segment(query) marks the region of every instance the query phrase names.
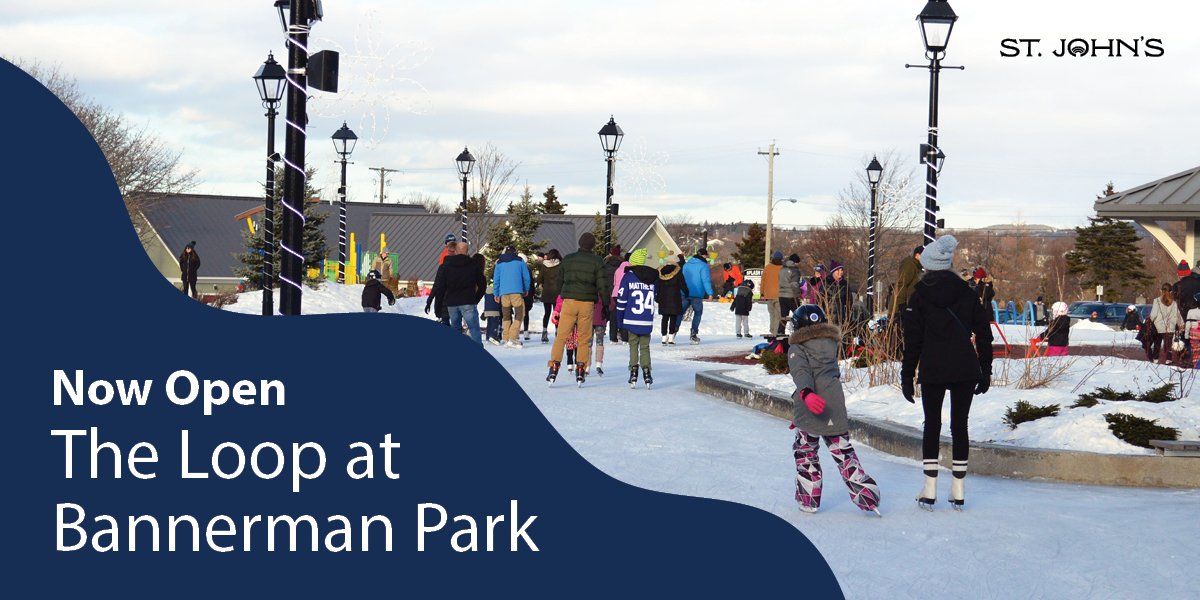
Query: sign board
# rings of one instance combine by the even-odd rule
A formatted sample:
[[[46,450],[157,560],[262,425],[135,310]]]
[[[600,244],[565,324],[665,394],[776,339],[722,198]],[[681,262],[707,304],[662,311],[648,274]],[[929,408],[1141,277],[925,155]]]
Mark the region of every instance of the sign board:
[[[763,268],[748,268],[743,270],[743,274],[745,278],[753,281],[755,285],[755,291],[761,290],[761,281],[763,272]]]

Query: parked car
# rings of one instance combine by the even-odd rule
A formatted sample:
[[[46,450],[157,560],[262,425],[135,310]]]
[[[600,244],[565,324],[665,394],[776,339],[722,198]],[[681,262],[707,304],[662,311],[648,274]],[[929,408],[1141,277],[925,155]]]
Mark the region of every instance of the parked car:
[[[1127,308],[1130,303],[1110,303],[1091,301],[1070,303],[1068,314],[1072,320],[1072,324],[1079,320],[1090,320],[1093,312],[1097,314],[1096,322],[1101,323],[1114,329],[1120,329],[1124,321]],[[1136,305],[1143,321],[1150,315],[1150,305]]]
[[[1121,329],[1121,325],[1124,321],[1124,314],[1128,305],[1124,302],[1072,302],[1067,311],[1070,317],[1070,323],[1074,324],[1080,320],[1092,320],[1092,312],[1096,313],[1096,323],[1103,323],[1113,329]]]

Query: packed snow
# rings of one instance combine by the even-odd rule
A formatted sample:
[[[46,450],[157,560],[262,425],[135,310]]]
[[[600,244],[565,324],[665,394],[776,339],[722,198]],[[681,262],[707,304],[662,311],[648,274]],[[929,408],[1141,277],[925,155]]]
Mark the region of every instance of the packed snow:
[[[591,463],[617,479],[652,490],[739,502],[774,513],[802,531],[821,550],[849,598],[1190,597],[1197,586],[1193,559],[1200,554],[1200,491],[1102,487],[977,476],[967,477],[967,510],[958,514],[944,502],[950,476],[943,471],[935,513],[924,513],[913,502],[922,478],[919,464],[856,444],[863,466],[880,485],[882,518],[860,512],[848,499],[827,451],[822,451],[827,490],[819,513],[801,514],[794,500],[793,435],[785,421],[694,391],[696,372],[729,366],[694,359],[748,352],[752,343],[732,337],[733,321],[728,305],[708,304],[702,317],[701,345],[651,346],[655,382],[653,390],[630,389],[625,381],[628,346],[607,346],[604,377],[593,376],[579,389],[564,368],[554,388],[544,382],[549,345],[540,344],[541,305],[534,306],[531,318],[532,339],[521,350],[485,345],[485,349],[505,367],[564,438]],[[330,284],[304,295],[304,312],[359,312],[358,287]],[[875,410],[893,417],[914,409],[887,387],[853,392],[852,411]],[[1111,368],[1129,368],[1125,374],[1093,373],[1087,383],[1113,382],[1124,376],[1150,382],[1144,362],[1119,367],[1115,361]],[[423,317],[424,298],[403,299],[383,312]],[[1063,402],[1066,410],[1070,387],[1065,383],[1038,392],[1039,401]],[[984,403],[975,404],[971,427],[980,432],[996,413]],[[258,293],[249,293],[229,309],[255,314],[261,305]],[[766,331],[766,310],[757,305],[751,315],[752,331]],[[745,575],[789,577],[802,596],[804,564],[793,573]],[[770,386],[788,391],[786,377],[775,377]],[[1008,391],[995,388],[986,397],[999,398]],[[1088,363],[1080,362],[1071,372],[1086,370]],[[765,374],[757,365],[745,371]]]

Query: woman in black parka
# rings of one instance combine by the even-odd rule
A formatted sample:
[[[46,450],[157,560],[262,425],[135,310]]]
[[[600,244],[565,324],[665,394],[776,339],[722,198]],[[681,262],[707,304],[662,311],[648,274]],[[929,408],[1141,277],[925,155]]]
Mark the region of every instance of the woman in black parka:
[[[679,265],[672,263],[662,266],[659,270],[659,278],[656,284],[655,296],[661,318],[662,345],[674,344],[674,338],[679,328],[679,316],[682,312],[682,296],[687,293],[687,288]]]
[[[200,260],[195,250],[196,241],[191,241],[185,247],[179,258],[179,263],[181,274],[181,289],[185,294],[189,293],[190,287],[190,295],[194,298],[198,298],[197,283],[198,270],[200,266]]]
[[[949,502],[960,511],[964,501],[964,481],[968,468],[969,439],[967,425],[973,395],[986,393],[990,385],[992,357],[992,337],[989,317],[975,292],[959,277],[951,272],[953,253],[957,245],[956,239],[948,234],[927,245],[919,260],[927,272],[917,284],[903,314],[904,352],[901,373],[901,384],[905,399],[914,403],[914,380],[919,366],[924,415],[923,454],[924,486],[917,500],[922,509],[932,510],[935,499],[942,408],[945,395],[949,391],[951,404],[952,466],[953,477]]]

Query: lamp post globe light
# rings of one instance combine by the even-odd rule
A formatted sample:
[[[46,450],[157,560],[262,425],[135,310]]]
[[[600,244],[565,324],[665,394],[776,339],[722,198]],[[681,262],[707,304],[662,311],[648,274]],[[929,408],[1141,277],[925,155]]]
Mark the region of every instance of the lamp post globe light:
[[[263,106],[267,111],[265,115],[268,121],[267,142],[267,157],[265,187],[265,206],[263,226],[265,251],[263,256],[262,293],[262,315],[267,316],[274,314],[274,294],[273,290],[274,270],[274,198],[275,162],[277,158],[274,148],[275,138],[275,118],[278,113],[276,109],[282,100],[285,88],[285,70],[273,57],[273,53],[269,53],[268,58],[253,77]]]
[[[922,145],[921,162],[926,165],[927,179],[923,238],[923,244],[927,245],[934,240],[937,226],[937,184],[940,161],[944,156],[938,146],[938,100],[940,71],[944,68],[959,69],[964,67],[949,67],[942,64],[954,25],[958,18],[946,0],[929,0],[917,18],[929,65],[904,65],[908,67],[926,67],[930,72],[930,82],[928,128],[928,143]]]
[[[348,160],[354,149],[358,138],[354,132],[350,129],[344,120],[342,127],[333,134],[332,140],[341,165],[341,173],[340,186],[338,190],[339,204],[339,257],[337,283],[345,283],[344,273],[347,256],[347,223],[346,207],[347,185],[347,168]]]
[[[781,202],[788,202],[794,204],[798,202],[796,198],[782,198],[769,203],[768,208],[766,227],[766,233],[764,251],[764,269],[770,264],[772,252],[773,228],[773,215],[774,207]]]
[[[875,156],[866,168],[870,192],[870,224],[868,258],[867,289],[866,307],[869,314],[874,318],[875,276],[876,266],[876,250],[878,219],[877,193],[882,174],[883,168]]]
[[[461,230],[460,235],[461,241],[469,243],[468,232],[467,199],[467,189],[468,179],[473,167],[475,160],[466,146],[456,159],[457,168],[461,177],[462,189],[462,202],[460,206],[461,218]]]
[[[613,194],[613,181],[615,173],[615,156],[623,139],[624,132],[615,122],[611,114],[609,122],[603,126],[599,132],[599,136],[606,156],[607,166],[607,182],[604,233],[604,247],[606,256],[610,250],[612,243],[611,227],[613,210],[612,202]]]

